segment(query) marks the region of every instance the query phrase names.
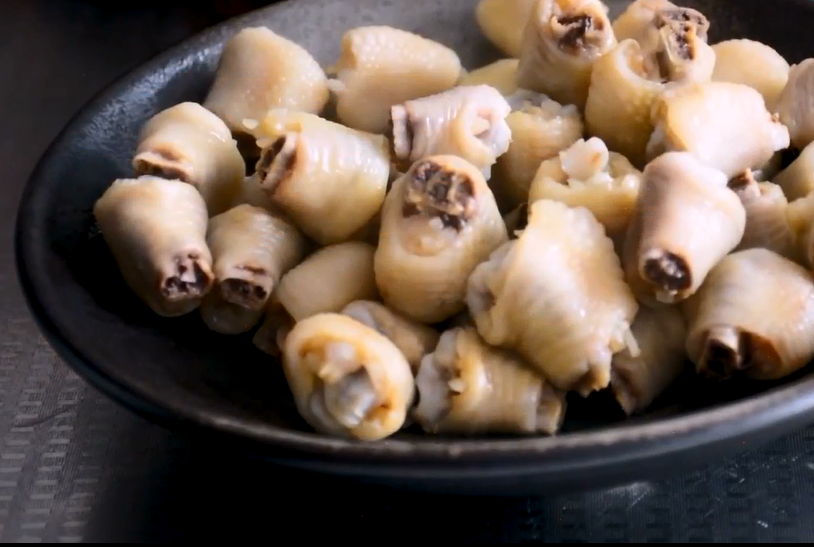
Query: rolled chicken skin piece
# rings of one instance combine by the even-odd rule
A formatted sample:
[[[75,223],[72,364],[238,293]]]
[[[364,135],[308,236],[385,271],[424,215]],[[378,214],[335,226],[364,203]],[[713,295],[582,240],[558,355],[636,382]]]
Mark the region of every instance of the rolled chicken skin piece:
[[[729,255],[715,267],[698,293],[687,306],[690,327],[687,343],[687,350],[699,373],[714,379],[724,379],[740,374],[759,380],[776,380],[787,376],[806,366],[814,357],[814,281],[809,271],[767,249],[750,249]]]
[[[300,415],[317,431],[334,436],[370,441],[383,439],[398,431],[404,423],[415,394],[414,380],[408,363],[396,346],[388,339],[371,328],[347,316],[336,314],[319,314],[297,323],[286,338],[283,364],[285,373]]]
[[[477,265],[488,258],[492,251],[508,239],[505,225],[483,176],[473,165],[457,156],[430,156],[415,163],[396,183],[386,199],[382,212],[382,228],[374,262],[376,281],[383,300],[390,308],[415,321],[434,325],[464,310],[467,279]]]
[[[165,110],[152,117],[142,129],[132,165],[137,175],[148,175],[187,182],[200,191],[207,205],[210,216],[220,214],[229,208],[241,188],[245,173],[245,164],[227,126],[214,114],[197,103],[185,102]]]
[[[209,225],[207,240],[214,259],[215,286],[203,301],[200,309],[202,318],[210,330],[224,334],[239,334],[249,331],[263,318],[270,297],[283,275],[302,260],[307,250],[307,241],[293,225],[261,208],[243,204],[211,219]]]
[[[814,103],[812,96],[814,92],[814,59],[809,58],[790,68],[788,80],[777,100],[776,108],[781,122],[789,129],[791,145],[801,151],[814,141],[814,114],[812,110]]]
[[[518,58],[522,50],[523,33],[534,6],[536,0],[480,0],[475,11],[476,21],[482,33],[492,44],[509,57]]]
[[[249,205],[241,205],[210,219],[207,237],[207,241],[214,260],[213,270],[216,280],[217,290],[225,301],[253,310],[262,310],[283,275],[302,261],[306,252],[306,240],[295,227],[285,220],[257,207]]]
[[[544,93],[554,100],[564,105],[573,104],[583,111],[587,99],[593,65],[603,55],[612,49],[617,43],[608,15],[608,8],[599,0],[537,0],[533,6],[530,19],[525,27],[517,75],[518,87]]]
[[[618,402],[626,414],[630,415],[645,411],[682,373],[687,358],[686,349],[687,325],[679,307],[667,307],[656,310],[641,307],[631,328],[638,350],[638,356],[634,357],[628,348],[613,356],[611,372],[611,388]]]
[[[635,211],[624,243],[623,262],[627,280],[640,302],[652,307],[664,304],[674,304],[686,299],[697,291],[711,269],[740,243],[745,230],[746,212],[738,196],[728,188],[728,178],[721,172],[701,164],[691,153],[673,153],[663,154],[646,167]]]
[[[612,26],[615,36],[620,43],[625,40],[631,39],[638,40],[651,25],[658,11],[666,9],[675,9],[677,6],[668,0],[635,0],[629,4],[625,10],[613,21]]]
[[[586,207],[604,227],[608,235],[613,238],[623,236],[627,229],[634,211],[643,175],[624,156],[609,151],[602,140],[594,137],[586,141],[581,139],[555,157],[541,163],[532,182],[529,194],[529,204],[544,199],[559,201],[573,207]]]
[[[712,77],[713,81],[722,81],[747,85],[757,90],[763,97],[769,111],[773,111],[780,95],[788,82],[790,67],[787,61],[774,49],[757,41],[745,39],[736,39],[720,42],[712,46],[716,56],[715,69]]]
[[[662,14],[667,20],[678,23],[689,22],[698,27],[700,37],[706,41],[710,25],[709,20],[701,13],[694,9],[680,7],[667,0],[635,0],[627,8],[613,23],[613,29],[618,42],[629,39],[641,40],[653,23],[657,15]]]
[[[244,134],[248,132],[245,122],[250,126],[261,120],[268,110],[278,108],[296,110],[316,114],[322,110],[328,101],[329,95],[326,76],[319,64],[304,48],[264,27],[244,28],[230,38],[223,50],[212,87],[203,105],[219,116],[235,134]]]
[[[762,95],[746,85],[723,82],[688,83],[665,91],[654,105],[651,119],[655,128],[647,147],[647,159],[651,160],[666,152],[690,152],[707,165],[723,172],[729,179],[748,169],[760,167],[768,162],[776,152],[789,147],[789,130],[779,122],[778,117],[767,112]]]
[[[389,143],[385,137],[357,131],[309,114],[280,111],[270,111],[263,123],[275,129],[269,131],[275,138],[258,140],[264,146],[256,168],[261,185],[275,204],[308,236],[321,245],[330,245],[349,240],[376,216],[385,197],[391,167],[388,149]]]
[[[652,106],[664,89],[664,84],[646,74],[644,60],[645,53],[638,42],[626,39],[596,62],[592,75],[592,79],[585,110],[585,118],[591,134],[603,139],[613,151],[626,155],[641,168],[646,164],[646,151],[653,129],[651,118]]]
[[[424,356],[416,380],[419,401],[412,415],[425,431],[432,433],[483,434],[490,433],[543,434],[553,435],[558,432],[564,419],[566,406],[565,394],[552,388],[541,375],[530,368],[513,353],[488,346],[481,338],[473,326],[446,331],[434,352]]]
[[[336,79],[329,82],[337,98],[337,113],[340,122],[349,127],[372,133],[382,134],[387,131],[391,107],[407,101],[440,93],[454,87],[463,73],[460,61],[456,52],[446,46],[413,33],[383,25],[353,28],[343,35],[340,56],[336,64]]]
[[[639,40],[642,50],[648,52],[643,61],[647,73],[665,83],[710,82],[716,63],[715,51],[707,42],[706,30],[709,23],[704,16],[696,12],[697,17],[683,9],[676,11],[659,11],[649,26]]]
[[[206,243],[207,211],[203,198],[194,187],[181,181],[142,176],[137,179],[117,179],[95,203],[93,212],[103,237],[118,265],[124,280],[135,294],[157,314],[166,317],[174,317],[184,315],[196,309],[213,284],[212,257]]]
[[[510,210],[527,201],[530,186],[541,163],[556,156],[582,138],[584,129],[580,113],[573,105],[563,106],[541,95],[533,100],[527,101],[507,116],[506,121],[511,131],[512,140],[506,153],[501,156],[494,167],[489,184],[502,210]]]
[[[557,201],[541,200],[530,205],[529,224],[517,239],[503,245],[473,271],[468,283],[467,303],[481,336],[490,345],[516,351],[549,380],[554,387],[564,391],[574,390],[584,396],[609,386],[612,355],[635,343],[630,335],[630,326],[638,309],[637,302],[626,283],[612,241],[606,236],[602,226],[587,209],[569,207]]]
[[[503,96],[494,88],[484,85],[472,86],[460,86],[442,93],[409,101],[392,107],[391,112],[393,147],[396,158],[409,164],[431,155],[458,155],[485,172],[487,179],[491,172],[491,166],[508,150],[512,134],[505,120],[511,111],[511,107]]]
[[[691,23],[656,25],[661,19],[657,18],[648,28],[640,43],[630,39],[621,42],[595,63],[591,78],[591,84],[585,109],[586,126],[589,134],[603,139],[610,149],[625,156],[637,167],[643,168],[646,163],[647,146],[654,127],[651,116],[653,106],[668,84],[709,81],[715,67],[715,54],[699,33],[698,27]]]
[[[370,244],[352,241],[322,248],[311,255],[284,275],[278,286],[276,298],[294,320],[299,321],[320,313],[338,313],[350,303],[359,300],[379,300],[374,273],[374,258],[375,248]]]
[[[411,320],[391,310],[382,304],[374,301],[367,301],[359,300],[348,305],[342,310],[342,314],[351,317],[375,330],[386,337],[397,346],[409,363],[414,375],[417,373],[422,357],[433,351],[439,340],[440,334],[436,329]]]
[[[787,215],[788,202],[780,187],[770,182],[757,182],[750,169],[748,170],[729,182],[729,186],[739,197],[746,211],[746,225],[744,235],[736,251],[754,248],[766,248],[788,258],[793,257],[794,237]]]

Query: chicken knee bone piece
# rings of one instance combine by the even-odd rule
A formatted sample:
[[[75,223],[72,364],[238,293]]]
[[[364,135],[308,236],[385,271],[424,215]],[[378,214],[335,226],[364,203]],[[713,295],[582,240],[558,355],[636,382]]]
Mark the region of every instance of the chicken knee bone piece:
[[[685,313],[689,320],[689,334],[687,340],[687,350],[699,373],[713,379],[726,379],[736,375],[744,375],[759,380],[775,380],[783,378],[803,368],[814,358],[814,279],[809,271],[767,249],[750,249],[731,254],[723,259],[712,271],[698,293],[685,304]]]
[[[93,212],[103,237],[116,261],[126,283],[155,313],[168,318],[183,315],[196,309],[213,284],[212,257],[206,241],[208,215],[204,199],[194,187],[181,181],[142,176],[137,179],[120,179],[115,181],[95,203]]]
[[[329,98],[327,77],[317,61],[303,47],[265,27],[244,28],[234,35],[226,44],[221,55],[213,84],[204,103],[206,107],[223,119],[232,131],[239,134],[251,133],[247,129],[258,122],[268,110],[277,108],[290,109],[317,114],[324,108]]]
[[[312,427],[323,433],[366,441],[374,441],[388,437],[400,429],[404,423],[415,392],[414,382],[410,367],[405,358],[391,341],[373,329],[347,316],[336,314],[319,314],[297,323],[285,339],[284,371],[300,414]]]
[[[204,197],[211,217],[227,210],[241,190],[245,172],[245,164],[227,126],[214,114],[196,103],[186,102],[167,109],[153,116],[142,129],[132,165],[137,175],[149,175],[186,182],[195,187]]]
[[[387,138],[354,130],[307,113],[279,110],[271,110],[256,130],[259,136],[258,145],[263,149],[256,169],[261,186],[268,194],[271,201],[277,206],[308,236],[321,245],[331,245],[349,240],[375,217],[384,199],[391,170]]]
[[[596,62],[593,69],[585,112],[586,126],[589,134],[603,139],[612,151],[625,155],[636,167],[643,168],[646,164],[647,145],[654,129],[651,113],[653,106],[668,86],[680,83],[709,81],[715,66],[715,53],[699,35],[699,28],[692,23],[672,24],[667,23],[659,27],[653,24],[648,27],[639,42],[629,39],[621,42]]]
[[[503,96],[494,88],[485,85],[457,87],[443,93],[409,101],[392,107],[391,112],[393,147],[396,158],[404,162],[412,163],[428,156],[450,154],[462,157],[483,171],[488,179],[493,163],[508,150],[511,139],[511,130],[505,121],[512,108]]]
[[[481,338],[473,326],[445,331],[435,351],[423,357],[416,381],[419,402],[412,415],[424,430],[433,433],[457,433],[468,434],[485,433],[556,434],[564,420],[566,404],[564,393],[555,389],[537,372],[533,370],[515,354],[488,346]]]
[[[632,334],[639,350],[639,355],[634,357],[628,348],[614,355],[611,370],[611,388],[619,404],[628,415],[645,411],[682,373],[687,356],[685,347],[687,331],[686,322],[679,308],[675,306],[662,308],[656,310],[641,306],[631,328]]]
[[[587,99],[592,69],[597,60],[615,46],[617,42],[607,15],[608,9],[600,0],[538,0],[532,9],[531,16],[524,31],[517,75],[518,87],[544,93],[554,100],[564,105],[573,104],[583,111]]]
[[[306,250],[306,240],[295,227],[285,220],[260,208],[249,205],[241,205],[210,219],[207,240],[214,259],[213,271],[216,277],[217,289],[225,301],[250,309],[263,309],[269,297],[276,288],[282,276],[295,266],[304,258]]]
[[[681,302],[696,292],[712,268],[741,242],[746,226],[746,212],[738,196],[728,188],[728,180],[724,174],[699,162],[692,154],[675,152],[662,155],[646,167],[635,211],[625,240],[622,259],[627,281],[640,301],[651,307]]]
[[[702,162],[723,172],[727,178],[732,178],[747,169],[760,167],[768,162],[776,152],[789,147],[789,131],[779,120],[777,116],[768,112],[761,94],[747,85],[724,82],[689,83],[671,88],[663,93],[653,107],[652,120],[655,128],[647,147],[647,159],[652,160],[666,152],[690,152]]]
[[[564,391],[574,390],[585,396],[609,386],[612,356],[630,345],[636,353],[630,327],[638,309],[638,304],[626,283],[613,243],[602,226],[586,208],[571,208],[560,202],[541,200],[530,205],[528,225],[518,238],[503,245],[475,269],[468,281],[467,303],[480,335],[491,345],[516,351],[549,380],[554,387]]]
[[[384,302],[392,309],[415,321],[430,325],[447,319],[464,310],[467,278],[475,267],[508,238],[506,228],[492,194],[481,172],[470,163],[457,156],[430,156],[417,162],[396,182],[387,197],[382,212],[382,228],[374,262],[376,281]]]
[[[407,31],[381,25],[354,28],[345,33],[342,39],[340,56],[336,63],[336,79],[328,82],[337,99],[337,112],[339,120],[348,127],[381,135],[387,131],[391,107],[407,101],[443,92],[454,87],[464,72],[456,52],[437,42]]]

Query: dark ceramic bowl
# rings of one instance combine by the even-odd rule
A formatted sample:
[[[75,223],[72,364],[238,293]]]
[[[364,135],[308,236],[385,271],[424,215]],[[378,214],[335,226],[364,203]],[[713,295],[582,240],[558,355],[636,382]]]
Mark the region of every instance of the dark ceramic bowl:
[[[165,426],[204,434],[247,454],[289,465],[406,488],[465,493],[517,494],[556,489],[598,488],[682,471],[752,447],[814,421],[814,378],[803,373],[778,384],[744,384],[706,385],[688,376],[662,397],[648,415],[626,421],[602,395],[572,402],[565,431],[557,438],[434,438],[406,431],[385,442],[364,444],[315,435],[297,416],[279,365],[254,349],[248,336],[226,337],[209,333],[195,313],[181,319],[164,320],[151,313],[127,290],[102,239],[95,232],[91,206],[114,178],[130,175],[129,163],[141,125],[159,110],[184,101],[202,101],[210,83],[222,45],[238,28],[263,24],[303,44],[326,66],[335,60],[343,31],[358,25],[386,24],[418,32],[454,47],[470,70],[498,57],[478,31],[472,12],[477,0],[296,0],[257,11],[209,30],[162,55],[124,78],[87,105],[48,149],[29,182],[19,210],[16,239],[19,276],[35,318],[57,353],[94,386],[134,411]],[[814,2],[803,0],[692,0],[685,3],[704,11],[713,22],[711,41],[746,36],[772,45],[792,63],[814,54]],[[627,2],[611,2],[616,14]]]

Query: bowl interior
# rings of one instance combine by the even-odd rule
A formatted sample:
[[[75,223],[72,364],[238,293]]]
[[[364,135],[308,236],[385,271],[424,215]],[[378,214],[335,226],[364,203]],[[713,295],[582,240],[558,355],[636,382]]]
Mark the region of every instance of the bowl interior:
[[[164,55],[124,79],[92,103],[57,140],[31,180],[20,213],[21,275],[27,279],[28,289],[55,331],[85,363],[153,404],[217,428],[235,428],[255,438],[272,442],[285,432],[297,439],[319,439],[297,415],[279,364],[253,348],[250,335],[228,337],[209,332],[195,313],[179,319],[161,319],[150,312],[126,287],[91,215],[93,203],[114,179],[131,175],[130,160],[141,125],[155,112],[180,102],[204,100],[223,41],[241,27],[263,24],[303,45],[325,66],[335,61],[343,31],[358,25],[385,24],[417,32],[453,47],[470,70],[500,57],[480,34],[472,14],[476,0],[418,0],[408,3],[391,0],[296,0],[268,8],[211,30]],[[814,11],[807,1],[725,0],[689,0],[680,3],[702,10],[712,21],[710,42],[733,37],[751,38],[771,44],[791,62],[797,62],[814,51],[814,39],[807,31],[814,26]],[[703,383],[688,373],[643,416],[626,420],[605,393],[587,399],[572,398],[563,437],[604,428],[623,428],[703,411],[774,388],[777,384],[734,382],[719,385]],[[409,430],[395,436],[418,447],[440,442]],[[612,11],[617,14],[628,2],[610,1]],[[795,382],[803,372],[780,383]]]

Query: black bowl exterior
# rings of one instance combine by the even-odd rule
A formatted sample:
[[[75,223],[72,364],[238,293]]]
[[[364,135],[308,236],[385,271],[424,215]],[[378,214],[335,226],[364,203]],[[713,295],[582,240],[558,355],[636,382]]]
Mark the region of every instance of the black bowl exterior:
[[[380,443],[359,443],[314,435],[296,414],[278,364],[255,351],[247,336],[225,337],[208,333],[195,313],[180,319],[161,319],[150,313],[127,289],[101,237],[96,233],[91,206],[113,179],[131,175],[129,164],[140,127],[155,112],[183,101],[202,101],[210,83],[223,43],[241,27],[264,25],[303,44],[325,66],[335,61],[342,32],[357,25],[386,24],[418,32],[452,46],[470,69],[499,57],[479,34],[473,16],[474,0],[391,2],[379,0],[294,0],[255,12],[212,29],[168,51],[113,85],[85,107],[51,145],[30,179],[20,205],[16,237],[18,274],[35,319],[58,354],[98,389],[142,415],[164,425],[212,435],[242,451],[285,464],[406,488],[477,494],[518,494],[552,490],[597,488],[689,469],[770,440],[814,419],[814,378],[801,375],[778,384],[721,388],[682,384],[675,403],[666,399],[660,410],[637,420],[606,422],[593,416],[596,406],[576,404],[578,418],[562,436],[550,438],[468,440],[435,438],[406,433]],[[684,3],[705,11],[712,21],[712,41],[743,36],[772,44],[793,63],[814,52],[814,40],[807,32],[814,24],[814,5],[806,0],[695,1]],[[626,3],[610,3],[616,12]]]

